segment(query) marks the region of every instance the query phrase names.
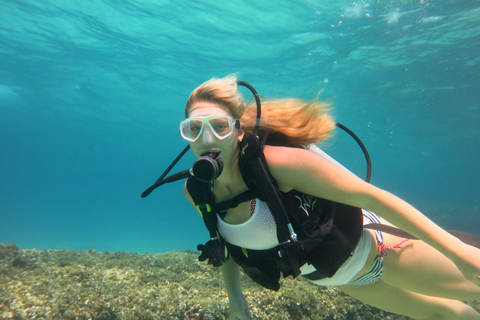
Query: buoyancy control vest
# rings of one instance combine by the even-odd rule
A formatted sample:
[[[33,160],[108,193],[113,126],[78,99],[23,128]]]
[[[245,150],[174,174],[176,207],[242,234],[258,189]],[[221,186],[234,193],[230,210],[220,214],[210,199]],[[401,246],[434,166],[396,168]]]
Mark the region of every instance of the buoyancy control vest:
[[[240,145],[239,167],[244,181],[249,188],[246,192],[226,201],[216,204],[210,183],[200,181],[192,177],[187,180],[187,188],[209,231],[211,239],[204,245],[199,245],[197,250],[202,251],[200,261],[206,260],[217,267],[227,260],[227,252],[234,260],[256,282],[269,289],[276,290],[280,289],[279,280],[281,275],[296,277],[300,274],[300,267],[306,263],[313,265],[317,271],[308,275],[311,281],[333,276],[338,269],[351,255],[359,241],[362,230],[363,218],[361,209],[304,194],[295,190],[285,193],[280,191],[275,180],[270,173],[263,152],[263,145],[287,145],[291,147],[281,134],[260,133],[260,140],[247,131]],[[252,250],[239,247],[224,241],[217,230],[217,214],[222,218],[227,210],[255,197],[267,203],[275,221],[279,245],[271,249],[263,250]],[[307,212],[300,201],[308,197],[315,206],[309,206]]]

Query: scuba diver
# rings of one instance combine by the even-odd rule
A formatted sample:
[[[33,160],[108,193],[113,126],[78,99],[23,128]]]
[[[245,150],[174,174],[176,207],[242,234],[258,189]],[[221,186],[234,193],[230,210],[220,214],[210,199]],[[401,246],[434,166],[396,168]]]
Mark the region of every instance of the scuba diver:
[[[479,239],[471,235],[444,231],[412,206],[387,191],[380,189],[361,179],[334,161],[313,144],[326,140],[338,125],[329,113],[329,104],[315,100],[308,102],[292,98],[261,101],[253,87],[232,75],[224,78],[213,78],[195,89],[186,102],[185,119],[180,124],[180,133],[198,159],[191,169],[180,172],[167,181],[163,179],[173,164],[155,184],[144,192],[143,198],[161,184],[188,177],[184,190],[185,197],[200,213],[210,235],[209,242],[198,246],[201,260],[221,268],[228,296],[231,319],[252,319],[247,301],[240,286],[240,268],[257,283],[272,290],[279,290],[280,276],[303,276],[316,285],[337,287],[349,295],[365,303],[384,310],[418,319],[480,319],[480,314],[461,300],[480,300],[480,258]],[[245,105],[238,85],[247,87],[254,95],[256,103]]]

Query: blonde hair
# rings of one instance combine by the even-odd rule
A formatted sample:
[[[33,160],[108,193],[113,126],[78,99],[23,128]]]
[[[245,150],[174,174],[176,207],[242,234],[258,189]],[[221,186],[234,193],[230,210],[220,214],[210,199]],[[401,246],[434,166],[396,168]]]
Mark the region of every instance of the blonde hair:
[[[298,99],[290,98],[284,99],[270,99],[262,102],[261,119],[261,124],[259,128],[278,132],[286,136],[287,140],[294,145],[306,146],[312,143],[323,141],[332,136],[336,125],[334,120],[330,113],[330,104],[326,102],[322,102],[315,100],[308,102]],[[248,105],[242,118],[242,122],[247,130],[253,130],[256,119],[256,105]]]
[[[321,102],[317,100],[318,96],[313,100],[309,102],[294,98],[278,99],[269,99],[262,102],[260,130],[275,131],[285,136],[290,144],[305,146],[325,140],[331,136],[336,125],[334,120],[330,113],[330,104],[325,102]],[[194,103],[200,101],[214,102],[218,104],[232,115],[236,119],[241,119],[242,124],[246,130],[253,130],[256,120],[256,103],[251,103],[246,107],[237,86],[237,75],[230,75],[224,78],[213,78],[196,88],[191,94],[186,102],[185,111],[185,116],[188,117],[191,108]]]
[[[191,94],[187,100],[185,108],[185,117],[188,117],[191,107],[195,102],[204,101],[216,103],[225,109],[236,119],[240,119],[245,109],[245,106],[243,102],[243,98],[237,87],[237,75],[230,75],[223,78],[213,78],[196,88]]]

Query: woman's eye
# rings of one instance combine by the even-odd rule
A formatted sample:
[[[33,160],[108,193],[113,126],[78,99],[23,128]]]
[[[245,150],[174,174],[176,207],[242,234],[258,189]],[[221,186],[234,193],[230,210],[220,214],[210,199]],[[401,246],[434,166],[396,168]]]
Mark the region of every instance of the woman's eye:
[[[201,121],[200,123],[196,122],[192,122],[191,124],[190,122],[190,130],[193,132],[197,132],[201,130],[202,125]]]
[[[212,123],[211,121],[211,124],[214,130],[218,133],[224,132],[229,130],[229,126],[230,128],[228,121],[226,121],[218,120]]]
[[[223,130],[228,128],[228,126],[223,124],[220,124],[216,126],[216,130],[217,129]]]

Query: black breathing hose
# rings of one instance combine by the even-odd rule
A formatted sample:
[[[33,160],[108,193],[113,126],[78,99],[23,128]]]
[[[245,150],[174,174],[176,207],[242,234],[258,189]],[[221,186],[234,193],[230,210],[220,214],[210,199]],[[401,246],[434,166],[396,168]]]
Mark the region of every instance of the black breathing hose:
[[[257,137],[258,135],[260,125],[261,117],[261,102],[259,96],[257,92],[249,83],[242,81],[237,81],[237,84],[240,85],[244,86],[250,90],[254,96],[256,103],[257,108],[256,123],[254,130],[254,133]]]
[[[362,150],[365,156],[367,164],[367,172],[365,180],[366,182],[370,182],[372,168],[371,170],[371,160],[367,149],[363,143],[357,135],[347,127],[342,124],[337,122],[336,126],[340,128],[346,132],[355,140]]]
[[[162,185],[169,182],[174,182],[172,181],[167,181],[167,179],[164,180],[165,177],[170,171],[177,163],[190,148],[190,145],[187,145],[181,152],[167,168],[154,184],[145,190],[141,195],[142,199],[148,196],[153,190]],[[189,171],[190,170],[185,170],[181,172]],[[185,176],[185,178],[187,177],[189,176]]]

